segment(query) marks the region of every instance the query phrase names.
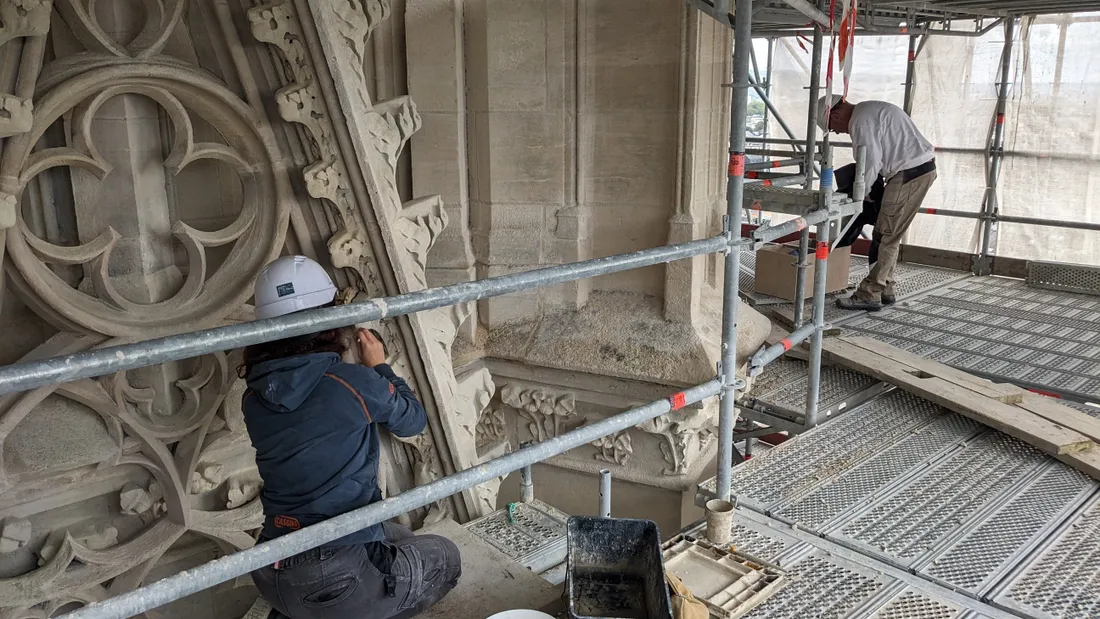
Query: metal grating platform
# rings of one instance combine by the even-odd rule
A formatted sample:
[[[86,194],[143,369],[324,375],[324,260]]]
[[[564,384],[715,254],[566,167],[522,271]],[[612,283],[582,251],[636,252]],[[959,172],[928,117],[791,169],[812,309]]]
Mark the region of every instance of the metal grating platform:
[[[516,503],[515,508],[515,520],[510,524],[507,509],[502,509],[465,524],[467,529],[522,565],[539,573],[565,561],[566,547],[565,523],[568,515],[536,499],[531,503]]]
[[[780,565],[784,564],[781,556],[787,553],[801,544],[797,539],[774,529],[749,520],[734,521],[731,527],[731,545],[741,552],[763,561]],[[682,531],[683,535],[700,538],[705,537],[706,522],[701,522]]]
[[[1100,295],[1100,267],[1052,262],[1029,261],[1027,265],[1027,283],[1030,287],[1093,295]]]
[[[878,491],[927,466],[928,462],[943,453],[956,448],[979,431],[980,424],[954,414],[943,414],[927,426],[915,431],[909,439],[897,443],[872,459],[836,478],[830,483],[815,490],[796,500],[788,501],[770,510],[771,515],[810,530],[818,530],[864,504]]]
[[[921,475],[894,489],[831,533],[830,537],[890,563],[907,568],[930,556],[955,533],[962,524],[992,505],[1008,491],[1033,474],[1043,461],[1043,456],[1028,445],[998,432],[987,431],[979,437],[930,468]]]
[[[870,616],[871,619],[954,619],[961,616],[964,611],[960,606],[943,600],[935,599],[912,588],[907,588],[892,598],[880,609]]]
[[[766,406],[798,414],[804,414],[808,387],[808,364],[804,361],[787,357],[782,357],[768,366],[767,370],[757,379],[748,395]],[[880,382],[863,374],[835,366],[821,368],[819,398],[819,412],[824,417],[829,417],[865,400],[869,396],[881,393]]]
[[[822,550],[815,550],[787,568],[790,581],[785,588],[744,616],[747,619],[803,619],[807,617],[849,617],[853,610],[865,604],[892,584],[894,580],[884,575],[832,556]]]
[[[899,301],[908,301],[926,293],[973,277],[968,273],[947,269],[910,263],[898,263],[895,275],[895,290]],[[837,297],[845,296],[849,293],[846,291],[830,295],[826,303],[826,322],[836,324],[867,313],[839,309],[833,300]],[[866,257],[853,255],[849,281],[849,289],[857,287],[869,271]],[[794,304],[787,302],[779,304],[769,305],[769,309],[783,316],[789,321],[793,319]]]
[[[1050,465],[1041,475],[1015,494],[1012,499],[999,508],[983,517],[980,523],[929,561],[920,571],[932,579],[975,595],[984,593],[1058,523],[1085,500],[1097,487],[1093,481],[1082,474],[1063,465],[1046,460]]]
[[[1037,556],[1019,568],[998,590],[993,600],[995,604],[1029,617],[1045,619],[1090,619],[1100,616],[1100,497],[1091,500],[1087,508],[1059,531],[1045,546]]]
[[[893,390],[734,469],[732,491],[740,506],[736,524],[751,523],[757,536],[774,530],[795,541],[768,549],[793,578],[789,586],[747,616],[763,619],[794,617],[1006,619],[1010,615],[1048,619],[1100,617],[1100,484],[1020,441],[902,392]],[[714,491],[712,479],[699,487],[704,496]]]
[[[1040,389],[1085,401],[1100,400],[1100,298],[1028,288],[1021,281],[990,277],[968,279],[929,293],[915,300],[880,312],[858,316],[842,323],[845,329],[866,334],[909,351],[997,380]]]
[[[904,392],[895,391],[843,415],[794,441],[789,441],[735,468],[731,480],[731,491],[741,504],[761,509],[798,497],[831,478],[853,468],[895,442],[928,425],[944,414],[944,410]],[[715,478],[700,484],[700,491],[711,496],[715,494]]]

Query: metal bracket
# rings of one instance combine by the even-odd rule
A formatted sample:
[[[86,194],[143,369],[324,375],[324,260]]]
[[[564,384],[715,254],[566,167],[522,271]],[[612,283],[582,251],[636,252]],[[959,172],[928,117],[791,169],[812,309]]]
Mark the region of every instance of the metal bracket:
[[[972,272],[978,276],[990,275],[992,271],[992,257],[988,256],[983,257],[979,256],[975,256],[972,265]]]

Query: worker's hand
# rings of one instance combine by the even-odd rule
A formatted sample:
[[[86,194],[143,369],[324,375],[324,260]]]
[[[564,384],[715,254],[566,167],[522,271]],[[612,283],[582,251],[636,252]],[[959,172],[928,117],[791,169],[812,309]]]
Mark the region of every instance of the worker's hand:
[[[361,328],[357,330],[357,340],[360,354],[360,358],[363,364],[372,368],[378,365],[386,362],[385,348],[382,342],[368,329]]]

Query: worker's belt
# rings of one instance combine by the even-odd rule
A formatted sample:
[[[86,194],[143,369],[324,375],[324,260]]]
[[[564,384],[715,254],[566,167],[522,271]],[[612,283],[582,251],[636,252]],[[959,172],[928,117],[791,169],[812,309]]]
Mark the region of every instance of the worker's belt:
[[[918,166],[899,172],[902,176],[903,184],[907,183],[920,177],[936,170],[935,157],[929,161]]]

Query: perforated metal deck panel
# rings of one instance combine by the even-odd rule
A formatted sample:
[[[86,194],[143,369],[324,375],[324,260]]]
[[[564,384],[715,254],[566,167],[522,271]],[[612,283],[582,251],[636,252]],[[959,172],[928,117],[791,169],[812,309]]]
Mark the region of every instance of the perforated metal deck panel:
[[[932,597],[911,587],[907,587],[888,600],[880,609],[869,615],[870,619],[955,619],[961,616],[965,611],[962,607],[948,601]]]
[[[984,594],[1054,528],[1067,516],[1082,504],[1099,486],[1090,478],[1050,458],[1044,458],[1046,468],[1023,488],[1015,491],[1009,500],[993,511],[984,513],[971,527],[961,527],[962,535],[926,561],[920,572],[934,580],[975,595]]]
[[[815,549],[787,567],[789,580],[786,587],[745,615],[745,619],[803,619],[807,617],[822,617],[835,618],[859,616],[858,609],[873,601],[896,581],[892,578],[834,556],[819,549]]]
[[[1064,525],[1044,546],[1037,556],[1017,569],[998,589],[993,599],[994,604],[1029,617],[1045,619],[1091,619],[1100,616],[1100,497],[1094,497],[1081,513]]]
[[[946,452],[956,449],[980,430],[981,424],[955,414],[944,413],[926,426],[915,431],[905,440],[900,441],[867,461],[797,499],[785,501],[769,510],[770,515],[810,530],[819,530],[861,507],[882,490],[926,468],[930,462]],[[912,405],[936,409],[932,404],[922,401]]]
[[[731,544],[739,551],[761,560],[782,566],[786,563],[781,557],[802,544],[796,539],[778,530],[747,519],[733,521],[731,529]],[[701,522],[681,532],[685,535],[700,538],[705,537],[706,529],[706,522]]]
[[[843,322],[844,329],[866,334],[914,353],[1004,382],[1011,382],[1087,401],[1100,399],[1100,298],[1028,288],[1021,281],[992,277],[983,277],[964,280],[881,312],[861,315]]]
[[[1059,403],[1076,409],[1093,417],[1100,418],[1100,406],[1080,403],[1069,400],[1062,399],[1057,401]]]
[[[767,367],[766,371],[757,379],[748,395],[766,405],[801,414],[805,412],[808,383],[808,364],[804,361],[786,357],[782,357]],[[861,395],[870,393],[879,381],[860,373],[835,366],[822,367],[820,378],[819,411],[827,417],[846,408],[845,403],[851,400],[859,400]]]
[[[886,564],[797,527],[790,527],[772,518],[747,509],[736,509],[734,515],[734,523],[747,525],[794,539],[795,543],[778,557],[789,580],[787,587],[745,617],[760,619],[815,618],[850,619],[889,618],[896,619],[1019,619],[1004,611],[908,572]]]
[[[910,300],[926,293],[972,277],[969,273],[948,269],[909,263],[898,263],[895,273],[895,292],[900,302]],[[836,324],[867,313],[855,312],[838,308],[833,300],[837,296],[847,296],[847,292],[832,294],[826,304],[826,322]],[[848,288],[855,288],[870,271],[866,258],[861,256],[853,256]],[[793,303],[770,305],[768,307],[789,319],[793,318]]]
[[[829,422],[795,440],[789,441],[762,455],[734,468],[731,481],[731,491],[740,503],[762,510],[781,502],[794,499],[871,458],[897,441],[926,426],[945,414],[943,410],[907,393],[896,391],[883,396]],[[715,495],[715,478],[700,484],[700,491],[711,496]]]
[[[507,509],[502,509],[465,524],[466,528],[524,566],[537,572],[541,572],[565,560],[566,546],[565,523],[569,516],[550,506],[538,500],[531,503],[516,503],[514,522],[509,522]]]
[[[882,497],[828,533],[830,538],[895,565],[908,568],[935,554],[964,526],[1001,502],[1022,484],[1034,477],[1047,462],[1042,454],[1033,448],[1007,435],[988,430],[961,448],[951,453],[917,476],[896,487],[883,489]]]
[[[1028,261],[1027,284],[1032,287],[1094,295],[1100,295],[1100,267],[1052,262]]]

